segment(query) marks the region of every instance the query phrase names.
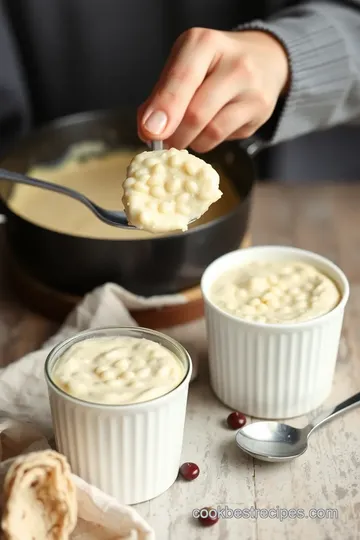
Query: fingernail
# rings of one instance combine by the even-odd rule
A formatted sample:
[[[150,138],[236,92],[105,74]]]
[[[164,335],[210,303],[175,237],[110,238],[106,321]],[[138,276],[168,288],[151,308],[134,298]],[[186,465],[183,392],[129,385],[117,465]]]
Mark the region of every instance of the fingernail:
[[[161,134],[164,130],[167,124],[168,119],[166,114],[161,111],[156,111],[152,113],[147,119],[144,125],[147,131],[156,135]]]

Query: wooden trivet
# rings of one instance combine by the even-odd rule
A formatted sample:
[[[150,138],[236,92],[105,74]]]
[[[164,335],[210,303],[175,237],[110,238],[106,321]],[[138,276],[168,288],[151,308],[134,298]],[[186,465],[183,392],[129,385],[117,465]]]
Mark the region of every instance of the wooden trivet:
[[[7,260],[10,280],[16,294],[30,309],[50,319],[61,323],[65,318],[81,301],[82,297],[60,292],[45,285],[26,273],[15,260],[11,253],[8,253]],[[131,316],[135,319],[139,326],[154,329],[167,328],[201,319],[204,315],[204,309],[200,286],[196,286],[181,292],[187,299],[186,303],[178,305],[170,305],[159,308],[136,310],[131,310]],[[250,234],[246,234],[240,247],[244,248],[251,245]]]

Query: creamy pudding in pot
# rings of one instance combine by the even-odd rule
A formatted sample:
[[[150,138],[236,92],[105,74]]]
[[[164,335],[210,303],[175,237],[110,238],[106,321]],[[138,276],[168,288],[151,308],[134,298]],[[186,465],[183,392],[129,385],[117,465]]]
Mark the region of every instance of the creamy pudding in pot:
[[[127,177],[123,185],[124,193],[122,200],[129,223],[141,229],[156,233],[177,230],[186,231],[190,221],[197,219],[203,215],[211,205],[222,197],[222,193],[219,188],[220,177],[216,170],[209,164],[185,150],[179,150],[172,148],[168,150],[145,151],[139,154],[134,158],[128,168]]]
[[[158,343],[147,339],[124,336],[107,337],[90,338],[75,344],[65,351],[63,355],[59,357],[51,373],[51,378],[56,385],[68,394],[88,402],[115,405],[138,403],[154,399],[166,394],[178,386],[186,375],[186,369],[172,352]]]
[[[250,321],[273,324],[304,322],[316,318],[333,310],[341,299],[341,295],[335,282],[313,266],[297,260],[277,260],[271,261],[252,262],[227,271],[218,278],[213,285],[210,294],[210,298],[214,304],[224,311],[236,317]]]

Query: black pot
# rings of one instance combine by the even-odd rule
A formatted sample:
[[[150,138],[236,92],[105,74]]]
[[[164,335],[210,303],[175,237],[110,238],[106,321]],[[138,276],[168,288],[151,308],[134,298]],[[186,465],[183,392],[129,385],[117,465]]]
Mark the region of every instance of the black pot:
[[[0,197],[5,207],[6,223],[5,227],[8,244],[15,259],[26,273],[46,285],[61,292],[81,296],[98,286],[108,282],[116,283],[137,294],[147,297],[154,295],[172,294],[199,284],[204,269],[216,258],[239,247],[247,230],[251,200],[255,179],[252,158],[234,142],[223,144],[213,151],[200,157],[213,164],[221,166],[227,176],[234,184],[240,195],[239,205],[228,214],[188,231],[159,238],[134,240],[128,239],[117,240],[84,238],[55,232],[33,224],[12,212],[6,205],[14,185],[9,181],[0,180]],[[54,122],[20,141],[1,162],[1,167],[24,173],[34,164],[55,161],[62,157],[71,145],[86,140],[102,141],[111,149],[124,147],[137,149],[139,145],[136,127],[136,114],[131,111],[105,111],[73,115]]]

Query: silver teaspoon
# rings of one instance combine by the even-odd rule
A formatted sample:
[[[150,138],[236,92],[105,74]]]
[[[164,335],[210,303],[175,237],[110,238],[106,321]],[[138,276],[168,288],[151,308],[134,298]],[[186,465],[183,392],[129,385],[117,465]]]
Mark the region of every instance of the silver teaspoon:
[[[263,461],[276,462],[282,462],[291,460],[300,456],[307,450],[309,437],[316,429],[328,421],[360,404],[360,392],[332,408],[323,412],[304,428],[296,428],[286,424],[274,421],[261,421],[250,424],[240,429],[236,435],[236,444],[241,450],[255,458]]]

